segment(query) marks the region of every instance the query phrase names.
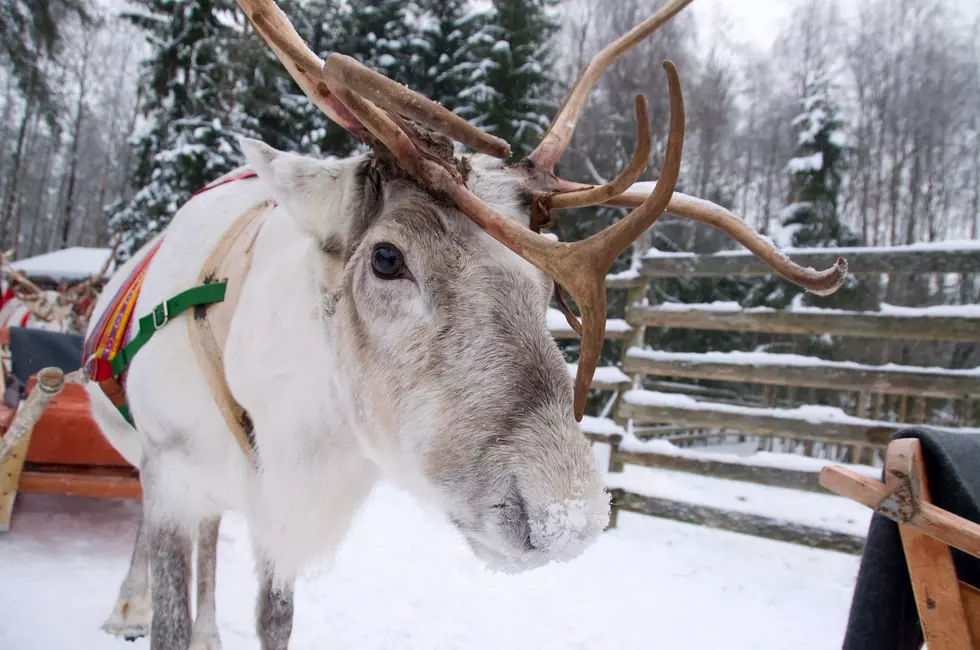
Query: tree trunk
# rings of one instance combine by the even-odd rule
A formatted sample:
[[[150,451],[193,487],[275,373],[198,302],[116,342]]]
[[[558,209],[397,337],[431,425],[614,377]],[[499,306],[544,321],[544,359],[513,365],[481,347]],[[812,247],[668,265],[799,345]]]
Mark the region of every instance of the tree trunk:
[[[0,215],[0,247],[6,243],[9,225],[19,202],[19,184],[23,162],[24,144],[29,124],[33,115],[35,107],[35,101],[34,92],[37,81],[37,73],[35,67],[28,82],[28,91],[25,100],[25,106],[18,132],[14,153],[13,165],[10,173],[11,179],[3,211]]]
[[[32,214],[29,234],[26,243],[26,255],[31,256],[35,254],[36,248],[36,239],[39,223],[42,218],[43,211],[42,207],[45,202],[46,196],[45,196],[53,157],[51,155],[52,150],[56,149],[58,143],[51,141],[45,148],[44,156],[42,164],[42,173],[34,199],[34,209]]]
[[[77,178],[77,162],[81,131],[85,110],[84,103],[88,79],[88,71],[98,30],[97,27],[87,33],[83,47],[81,65],[78,81],[79,85],[73,127],[73,137],[69,157],[69,177],[60,237],[60,246],[63,248],[67,246],[74,216],[75,198],[75,190]]]

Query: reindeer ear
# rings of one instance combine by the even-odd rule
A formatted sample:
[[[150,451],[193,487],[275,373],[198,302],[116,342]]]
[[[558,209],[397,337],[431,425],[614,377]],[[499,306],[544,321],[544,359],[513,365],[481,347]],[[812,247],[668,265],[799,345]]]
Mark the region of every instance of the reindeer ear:
[[[353,176],[350,163],[343,161],[324,161],[277,150],[257,140],[242,138],[239,143],[249,166],[253,168],[261,179],[272,188],[275,199],[287,209],[302,231],[314,238],[326,252],[335,247],[331,243],[346,241],[350,225],[345,198],[353,184]]]

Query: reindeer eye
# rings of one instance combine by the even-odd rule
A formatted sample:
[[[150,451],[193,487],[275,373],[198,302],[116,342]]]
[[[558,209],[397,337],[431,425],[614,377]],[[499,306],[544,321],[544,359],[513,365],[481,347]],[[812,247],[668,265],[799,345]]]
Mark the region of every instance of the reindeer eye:
[[[388,243],[380,243],[375,246],[372,255],[372,268],[376,276],[382,279],[396,279],[404,276],[405,268],[404,259],[403,255],[399,249],[393,245]]]

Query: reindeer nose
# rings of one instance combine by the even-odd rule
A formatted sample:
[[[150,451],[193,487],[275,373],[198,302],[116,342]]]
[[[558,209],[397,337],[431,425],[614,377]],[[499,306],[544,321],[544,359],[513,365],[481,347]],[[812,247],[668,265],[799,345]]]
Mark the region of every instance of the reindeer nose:
[[[569,499],[559,502],[554,502],[532,513],[529,519],[530,543],[531,547],[542,551],[555,559],[570,559],[576,556],[604,529],[608,522],[609,512],[608,499],[604,497],[600,500],[578,499]]]
[[[525,500],[515,485],[509,492],[504,502],[493,507],[500,510],[499,517],[508,542],[513,546],[528,551],[534,550],[535,547],[532,542],[530,522]]]

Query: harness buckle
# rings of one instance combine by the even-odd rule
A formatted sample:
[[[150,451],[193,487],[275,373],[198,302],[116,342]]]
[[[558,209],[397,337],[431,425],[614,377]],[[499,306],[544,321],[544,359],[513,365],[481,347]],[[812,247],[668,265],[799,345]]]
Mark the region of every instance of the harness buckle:
[[[154,331],[158,330],[168,323],[169,319],[169,310],[167,301],[162,302],[162,321],[158,323],[157,318],[157,310],[156,308],[151,312]]]

